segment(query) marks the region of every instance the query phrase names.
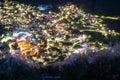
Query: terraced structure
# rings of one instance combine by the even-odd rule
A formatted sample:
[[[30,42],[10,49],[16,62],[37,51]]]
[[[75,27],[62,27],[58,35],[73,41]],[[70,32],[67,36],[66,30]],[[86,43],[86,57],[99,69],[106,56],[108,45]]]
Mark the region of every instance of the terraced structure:
[[[60,12],[55,12],[50,9],[44,12],[40,11],[36,6],[27,5],[12,1],[5,1],[4,3],[0,3],[0,51],[1,59],[5,58],[3,56],[7,57],[6,53],[7,54],[12,55],[10,56],[16,57],[16,56],[21,59],[25,59],[28,63],[34,62],[35,63],[45,65],[59,61],[63,61],[69,58],[71,55],[76,54],[86,54],[92,52],[96,52],[110,47],[120,40],[119,39],[120,33],[113,29],[110,29],[104,21],[104,20],[109,19],[116,19],[118,20],[119,18],[101,16],[97,15],[93,15],[84,11],[78,6],[69,3],[65,5],[59,6],[58,5],[59,11]]]

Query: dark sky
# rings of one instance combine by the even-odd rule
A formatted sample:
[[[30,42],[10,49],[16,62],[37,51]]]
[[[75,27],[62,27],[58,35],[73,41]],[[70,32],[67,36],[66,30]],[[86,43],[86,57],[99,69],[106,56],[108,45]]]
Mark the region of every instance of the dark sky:
[[[94,14],[98,13],[96,14],[107,15],[115,15],[119,16],[120,14],[120,0],[13,0],[15,1],[22,2],[23,4],[23,2],[27,4],[37,5],[42,4],[53,4],[54,6],[67,3],[67,2],[71,2],[76,4],[77,5],[82,5],[85,9],[87,11]]]

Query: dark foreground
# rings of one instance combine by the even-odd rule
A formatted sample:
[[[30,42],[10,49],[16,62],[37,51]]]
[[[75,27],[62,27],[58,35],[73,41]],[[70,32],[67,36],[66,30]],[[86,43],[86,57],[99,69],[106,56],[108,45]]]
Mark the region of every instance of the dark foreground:
[[[76,54],[72,56],[67,60],[63,62],[58,62],[47,66],[41,67],[35,67],[35,65],[31,66],[22,61],[21,61],[16,58],[17,59],[13,58],[10,57],[1,61],[0,62],[0,80],[119,80],[120,78],[120,49],[119,51],[120,46],[118,45],[115,46],[115,47],[110,50],[106,50],[98,52],[97,54],[95,53],[94,53],[87,55]]]

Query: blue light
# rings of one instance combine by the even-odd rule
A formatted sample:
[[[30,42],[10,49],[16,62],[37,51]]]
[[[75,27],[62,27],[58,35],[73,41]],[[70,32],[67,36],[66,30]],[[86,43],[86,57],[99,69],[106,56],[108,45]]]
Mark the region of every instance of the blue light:
[[[53,7],[51,6],[53,5],[39,5],[37,8],[41,11],[45,11]]]

